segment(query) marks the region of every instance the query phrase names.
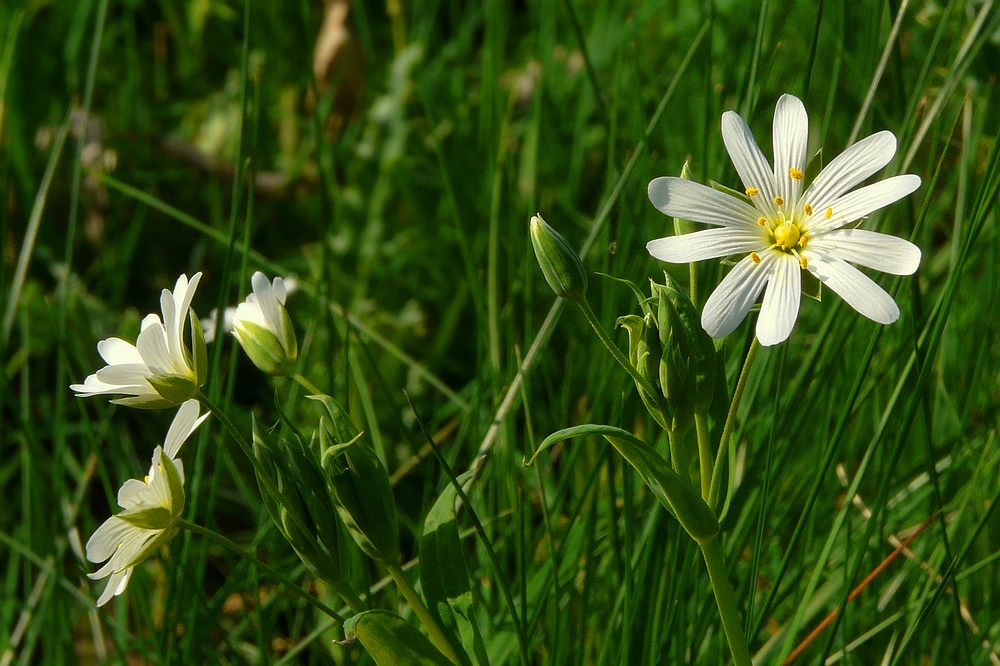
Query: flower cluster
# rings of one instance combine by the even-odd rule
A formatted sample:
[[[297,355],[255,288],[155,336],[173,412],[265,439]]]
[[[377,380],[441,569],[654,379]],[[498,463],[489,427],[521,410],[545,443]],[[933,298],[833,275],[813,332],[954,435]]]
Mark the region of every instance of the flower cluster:
[[[110,402],[146,410],[180,406],[163,443],[154,450],[149,471],[143,480],[132,479],[123,483],[116,500],[123,511],[107,519],[93,534],[86,544],[87,560],[104,565],[88,577],[95,579],[110,578],[97,603],[101,606],[124,591],[135,567],[172,539],[178,530],[185,505],[184,470],[178,455],[182,445],[209,414],[200,415],[199,391],[206,381],[207,361],[206,341],[202,326],[191,305],[201,274],[197,272],[189,281],[186,275],[179,276],[173,291],[163,289],[160,301],[162,317],[152,313],[144,318],[135,345],[114,336],[98,343],[98,352],[108,365],[71,387],[81,398],[98,395],[121,396]],[[284,306],[286,291],[281,277],[270,283],[259,271],[252,278],[254,292],[236,310],[233,333],[251,358],[265,373],[287,374],[298,354],[294,331]],[[185,320],[189,323],[190,335],[184,336]]]

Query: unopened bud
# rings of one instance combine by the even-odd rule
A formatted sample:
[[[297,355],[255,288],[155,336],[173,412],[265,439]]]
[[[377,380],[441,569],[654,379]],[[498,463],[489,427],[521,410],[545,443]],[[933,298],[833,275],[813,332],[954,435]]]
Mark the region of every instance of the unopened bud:
[[[540,215],[531,216],[529,231],[536,258],[546,280],[557,296],[579,302],[584,300],[587,288],[587,276],[580,257],[564,238],[549,225]]]
[[[321,463],[329,486],[336,501],[337,510],[352,536],[365,553],[383,564],[397,564],[400,559],[398,530],[395,505],[388,473],[381,461],[369,445],[365,443],[340,405],[328,395],[308,396],[320,402],[326,411],[318,429]]]

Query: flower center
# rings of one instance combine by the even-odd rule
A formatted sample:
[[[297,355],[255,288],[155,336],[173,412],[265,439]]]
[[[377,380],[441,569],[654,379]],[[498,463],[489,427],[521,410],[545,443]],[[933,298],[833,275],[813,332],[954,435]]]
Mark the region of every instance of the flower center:
[[[786,250],[791,249],[799,243],[801,235],[798,225],[789,220],[776,226],[773,231],[776,245]]]

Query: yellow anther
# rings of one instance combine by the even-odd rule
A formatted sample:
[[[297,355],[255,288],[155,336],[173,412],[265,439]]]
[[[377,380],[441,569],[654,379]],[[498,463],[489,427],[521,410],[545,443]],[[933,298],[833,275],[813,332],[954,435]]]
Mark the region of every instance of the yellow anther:
[[[807,216],[812,216],[813,214],[813,210],[812,206],[808,203],[807,203],[805,204],[804,205],[804,211]]]
[[[755,252],[751,252],[749,256],[752,261],[755,265],[759,265],[761,263],[761,259],[757,253]]]
[[[773,200],[776,205],[780,206],[784,204],[784,200],[781,196],[777,195],[776,195]]]
[[[804,173],[798,169],[794,167],[789,167],[789,175],[792,179],[797,180],[804,180]]]
[[[806,235],[802,235],[799,240],[799,244],[798,242],[799,247],[805,247],[809,239],[810,238]]]
[[[752,187],[748,187],[745,191],[748,196],[752,197],[756,196],[760,193],[759,192],[758,188]]]
[[[804,270],[808,268],[808,261],[806,257],[800,255],[799,260],[800,267]]]
[[[757,223],[761,226],[766,226],[767,222],[767,219],[762,216],[757,219]]]
[[[825,212],[825,219],[827,219],[828,220],[832,218],[833,212],[832,207],[829,207]]]

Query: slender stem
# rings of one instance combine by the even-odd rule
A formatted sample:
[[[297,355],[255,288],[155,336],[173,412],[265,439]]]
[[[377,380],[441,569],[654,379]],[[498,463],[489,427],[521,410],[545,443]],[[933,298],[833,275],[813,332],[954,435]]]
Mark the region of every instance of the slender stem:
[[[391,564],[386,566],[390,574],[428,633],[430,638],[437,648],[450,660],[456,664],[461,664],[460,660],[441,628],[421,599],[419,595],[410,583],[399,564]]]
[[[753,361],[760,346],[759,340],[755,336],[745,359],[738,381],[730,407],[725,425],[721,436],[711,480],[711,490],[708,501],[709,506],[714,510],[718,500],[723,462],[728,458],[729,441],[731,433]]]
[[[736,666],[752,666],[752,661],[736,604],[734,591],[729,581],[722,549],[716,535],[703,542],[699,543],[708,571],[729,646]]]
[[[702,497],[707,500],[711,493],[711,486],[713,466],[711,448],[709,438],[709,430],[706,413],[696,413],[694,417],[696,426],[698,446],[701,488]]]
[[[615,359],[631,376],[642,390],[652,399],[658,403],[662,403],[663,397],[631,364],[606,333],[586,300],[582,299],[578,302],[588,321],[600,339]],[[666,409],[660,409],[665,413]]]
[[[255,554],[222,535],[212,530],[182,519],[178,522],[179,526],[205,537],[233,551],[245,559],[253,561],[256,565],[281,582],[293,592],[312,605],[342,625],[345,619],[324,603],[308,593],[284,574],[259,559]]]
[[[342,597],[347,606],[356,614],[360,613],[368,609],[368,607],[355,590],[347,583],[343,581],[335,582],[326,581],[338,595]]]
[[[292,378],[308,391],[315,395],[321,395],[323,392],[313,384],[309,380],[299,373],[295,373]]]

